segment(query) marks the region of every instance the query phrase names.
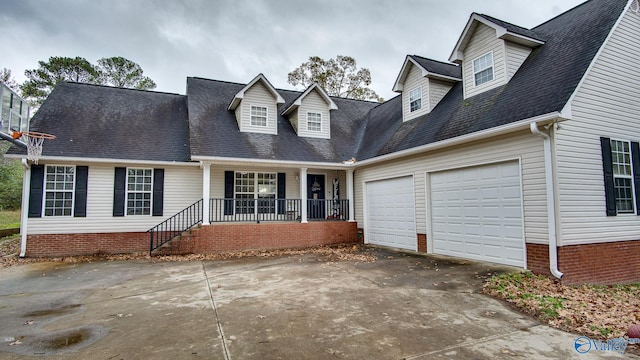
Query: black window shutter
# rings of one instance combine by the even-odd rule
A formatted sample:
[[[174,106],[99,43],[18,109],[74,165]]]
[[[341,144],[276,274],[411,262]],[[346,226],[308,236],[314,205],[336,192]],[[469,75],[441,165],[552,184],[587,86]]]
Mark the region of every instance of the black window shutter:
[[[87,193],[88,171],[88,166],[76,166],[76,175],[74,207],[74,217],[86,217]]]
[[[636,214],[640,216],[640,146],[638,142],[631,142],[631,150],[632,160],[633,174],[635,194],[636,208]]]
[[[163,202],[164,180],[164,169],[154,169],[153,180],[153,197],[152,201],[153,203],[152,216],[163,216]]]
[[[277,173],[277,198],[279,199],[278,204],[278,214],[285,214],[286,210],[286,200],[285,202],[286,194],[286,173]]]
[[[126,168],[120,167],[115,167],[114,187],[113,210],[113,216],[116,217],[125,216],[125,193],[126,181],[127,173]]]
[[[226,200],[229,199],[233,199],[234,195],[234,177],[235,179],[234,171],[225,171],[225,188],[224,195],[225,199],[224,204],[224,215],[233,215],[234,209],[233,200]]]
[[[601,137],[601,147],[603,164],[604,180],[605,193],[606,205],[606,216],[617,216],[616,206],[615,189],[614,184],[613,169],[611,151],[611,144],[609,138]]]
[[[43,199],[44,165],[31,165],[30,187],[29,196],[29,202],[28,217],[33,218],[41,217],[42,211]]]

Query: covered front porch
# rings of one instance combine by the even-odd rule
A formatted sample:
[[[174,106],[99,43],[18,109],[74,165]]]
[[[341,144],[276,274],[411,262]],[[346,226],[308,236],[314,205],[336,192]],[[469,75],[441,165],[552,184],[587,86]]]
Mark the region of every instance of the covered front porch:
[[[150,230],[150,252],[163,247],[166,253],[194,253],[289,247],[301,247],[357,241],[357,230],[354,218],[354,204],[353,170],[347,163],[314,168],[259,164],[238,164],[202,162],[202,199],[194,203]]]

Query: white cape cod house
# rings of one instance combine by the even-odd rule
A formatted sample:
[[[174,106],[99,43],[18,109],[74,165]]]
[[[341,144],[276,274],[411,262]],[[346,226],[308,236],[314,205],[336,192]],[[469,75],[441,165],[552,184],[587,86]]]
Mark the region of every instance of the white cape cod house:
[[[412,55],[407,56],[392,87],[400,95],[381,104],[328,96],[317,84],[301,92],[274,88],[262,73],[246,84],[188,77],[186,96],[72,83],[60,83],[33,118],[31,129],[57,135],[57,139],[46,143],[39,165],[27,163],[22,256],[52,256],[106,252],[206,252],[293,247],[362,241],[371,244],[511,265],[555,276],[569,283],[589,282],[602,283],[640,281],[640,70],[640,7],[637,0],[590,0],[530,30],[483,14],[472,14],[446,63]],[[24,150],[14,147],[8,156],[24,158]]]

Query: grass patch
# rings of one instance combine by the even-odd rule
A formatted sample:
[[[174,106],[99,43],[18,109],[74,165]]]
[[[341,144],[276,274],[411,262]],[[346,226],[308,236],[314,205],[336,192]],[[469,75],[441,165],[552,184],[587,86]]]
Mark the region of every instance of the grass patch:
[[[554,327],[598,339],[623,337],[631,324],[637,324],[640,319],[640,283],[634,284],[609,286],[589,285],[574,286],[564,285],[547,277],[535,275],[530,272],[518,272],[498,275],[488,279],[483,288],[485,293],[513,304],[523,312],[535,317],[542,322]]]
[[[0,210],[0,229],[15,228],[20,228],[20,223],[21,211],[19,210],[10,211],[6,210]]]

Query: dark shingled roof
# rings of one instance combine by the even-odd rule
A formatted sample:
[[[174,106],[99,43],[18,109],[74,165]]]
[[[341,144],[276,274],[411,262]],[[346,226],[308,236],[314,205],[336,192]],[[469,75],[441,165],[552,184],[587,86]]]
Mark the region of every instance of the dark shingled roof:
[[[47,140],[43,147],[43,156],[50,156],[183,162],[190,161],[188,117],[186,97],[182,95],[110,87],[76,83],[63,82],[56,87],[32,119],[29,130],[50,133],[56,136],[56,140]],[[15,146],[10,149],[11,153],[25,154],[25,149]]]
[[[229,157],[234,158],[322,162],[340,162],[350,159],[357,151],[356,142],[366,115],[378,103],[331,97],[339,109],[331,112],[331,139],[322,139],[299,137],[287,118],[280,115],[302,92],[277,89],[286,102],[278,108],[278,135],[263,134],[240,132],[234,113],[226,109],[235,94],[246,85],[191,77],[187,81],[187,89],[189,110],[191,151],[193,156]]]
[[[546,43],[534,50],[507,84],[463,100],[462,83],[457,83],[430,113],[404,123],[398,100],[394,98],[372,112],[367,124],[361,147],[356,158],[362,160],[427,144],[562,110],[585,73],[589,65],[626,5],[626,0],[590,0],[531,30],[544,38]]]
[[[187,96],[74,83],[60,83],[33,118],[30,130],[54,134],[58,139],[45,142],[43,156],[187,162],[194,156],[338,163],[353,157],[362,160],[433,143],[562,110],[625,7],[627,0],[590,0],[530,30],[525,29],[484,15],[479,15],[518,34],[544,40],[545,44],[535,48],[507,84],[463,100],[462,82],[457,82],[430,113],[403,123],[401,95],[382,104],[332,97],[339,110],[331,111],[331,140],[299,137],[286,117],[280,115],[302,93],[298,91],[278,90],[286,102],[278,108],[278,135],[247,133],[240,132],[233,112],[227,109],[235,94],[246,85],[198,78],[187,78]],[[412,55],[413,59],[430,72],[460,78],[460,67]],[[15,146],[10,149],[9,154],[24,154],[24,149]]]
[[[461,67],[456,64],[442,62],[426,58],[416,55],[409,55],[414,60],[430,73],[441,75],[458,79],[462,79]]]

